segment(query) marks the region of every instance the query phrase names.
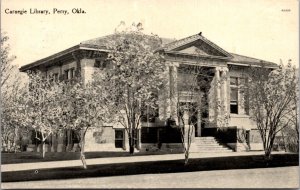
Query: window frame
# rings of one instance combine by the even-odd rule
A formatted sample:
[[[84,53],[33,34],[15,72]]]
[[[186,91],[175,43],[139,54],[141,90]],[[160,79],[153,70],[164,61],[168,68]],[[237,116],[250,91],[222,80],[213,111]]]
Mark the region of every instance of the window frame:
[[[240,106],[240,102],[239,102],[242,97],[239,96],[241,96],[241,92],[243,92],[244,100],[244,111],[246,115],[249,115],[249,105],[249,101],[246,94],[248,91],[247,82],[248,84],[248,77],[244,76],[238,76],[240,77],[234,76],[230,76],[230,114],[240,114],[240,110],[241,111],[239,108]],[[232,91],[233,89],[237,91],[237,96],[236,101],[232,101],[232,95],[231,97]],[[233,112],[231,107],[234,106],[232,105],[236,106],[236,112]],[[236,81],[235,83],[231,83],[232,79],[235,79]]]

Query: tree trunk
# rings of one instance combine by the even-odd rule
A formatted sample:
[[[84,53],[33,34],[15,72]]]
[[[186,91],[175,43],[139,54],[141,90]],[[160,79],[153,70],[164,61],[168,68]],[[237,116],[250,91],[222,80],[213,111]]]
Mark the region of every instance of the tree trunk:
[[[130,154],[133,154],[134,152],[134,142],[132,137],[129,137],[129,150]]]
[[[46,153],[45,146],[45,141],[43,141],[42,144],[42,158],[45,158],[45,151]]]
[[[80,158],[82,162],[84,170],[85,169],[87,169],[87,166],[85,158],[85,150],[84,152],[85,144],[85,132],[83,133],[82,134],[80,145]]]
[[[189,156],[189,151],[186,151],[185,154],[185,160],[184,165],[187,165],[188,164]]]
[[[281,133],[283,142],[284,149],[286,153],[287,151],[285,140],[284,134],[282,130],[281,129]]]
[[[273,146],[269,144],[270,145],[267,145],[265,152],[265,158],[268,162],[269,161],[273,158],[272,157],[271,155],[272,149]]]
[[[85,158],[85,154],[83,148],[81,148],[80,154],[80,158],[82,162],[84,170],[85,169],[87,169],[87,166]]]
[[[17,153],[17,144],[18,132],[18,128],[15,128],[14,133],[14,153]]]

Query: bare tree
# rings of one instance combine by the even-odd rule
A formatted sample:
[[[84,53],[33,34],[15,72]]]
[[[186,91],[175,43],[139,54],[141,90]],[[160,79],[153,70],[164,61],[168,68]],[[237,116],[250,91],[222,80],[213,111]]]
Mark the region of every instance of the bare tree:
[[[288,66],[280,65],[278,69],[272,70],[266,68],[260,67],[252,68],[250,69],[249,92],[250,107],[251,111],[250,112],[251,116],[255,121],[260,134],[262,140],[266,158],[269,159],[271,158],[271,153],[277,133],[291,124],[292,120],[290,116],[291,111],[295,110],[296,103],[294,104],[296,93],[297,80],[296,79],[296,71],[294,67],[293,68],[289,61]]]

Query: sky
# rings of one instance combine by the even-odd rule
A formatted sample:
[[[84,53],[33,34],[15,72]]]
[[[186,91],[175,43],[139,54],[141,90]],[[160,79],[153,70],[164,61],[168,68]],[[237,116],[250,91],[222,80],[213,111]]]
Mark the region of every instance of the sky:
[[[202,32],[202,35],[222,48],[229,52],[257,58],[277,63],[281,60],[286,64],[290,58],[293,64],[298,66],[299,62],[299,19],[298,0],[292,0],[86,0],[82,1],[76,0],[1,0],[1,30],[7,33],[10,39],[11,54],[18,56],[14,63],[20,66],[30,63],[78,44],[83,41],[113,33],[118,24],[123,21],[128,25],[139,22],[143,23],[144,32],[157,34],[161,37],[175,38],[179,39]],[[24,14],[7,14],[4,10],[28,10],[31,9],[50,10],[50,15]],[[66,10],[70,13],[66,15],[51,13],[54,8],[61,10]],[[72,14],[72,8],[84,10],[86,14]]]

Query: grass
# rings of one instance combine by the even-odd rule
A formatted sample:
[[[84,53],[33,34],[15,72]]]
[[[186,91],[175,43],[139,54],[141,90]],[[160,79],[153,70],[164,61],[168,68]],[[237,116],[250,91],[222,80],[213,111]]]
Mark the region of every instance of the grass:
[[[167,173],[185,172],[202,171],[216,170],[239,169],[261,168],[290,166],[295,166],[299,165],[299,156],[296,154],[278,154],[273,155],[272,160],[268,161],[265,160],[263,155],[240,156],[205,158],[190,159],[188,165],[184,165],[184,160],[160,161],[129,163],[108,164],[96,165],[91,165],[85,170],[81,167],[67,167],[63,168],[41,169],[37,171],[35,170],[31,170],[7,172],[2,172],[2,182],[28,181],[33,180],[65,179],[75,178],[98,177],[115,176],[126,175]]]
[[[72,160],[76,160],[80,159],[80,153],[78,152],[46,152],[46,155],[44,159],[41,157],[41,153],[33,152],[20,152],[16,153],[1,153],[1,163],[4,164],[26,163],[40,162],[57,161]],[[127,152],[106,152],[102,151],[104,152],[89,152],[85,153],[86,159],[93,158],[101,158],[116,157],[120,157],[133,156]],[[173,153],[168,152],[164,152],[160,151],[161,152],[136,152],[135,151],[134,156],[153,155],[172,154],[179,153],[183,153],[178,151],[171,152]]]

